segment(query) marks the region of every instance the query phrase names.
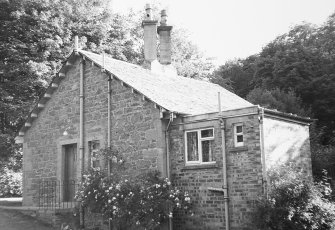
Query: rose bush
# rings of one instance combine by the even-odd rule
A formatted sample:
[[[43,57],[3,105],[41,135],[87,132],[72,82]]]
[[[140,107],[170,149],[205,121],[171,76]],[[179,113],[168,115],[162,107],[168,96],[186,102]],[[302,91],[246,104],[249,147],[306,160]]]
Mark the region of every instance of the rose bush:
[[[103,214],[105,220],[111,219],[114,225],[118,229],[128,229],[141,227],[145,229],[153,229],[172,216],[174,211],[181,210],[190,213],[191,207],[191,199],[188,193],[180,190],[172,185],[169,179],[160,177],[159,171],[150,171],[137,175],[127,175],[127,170],[124,158],[119,154],[110,151],[110,155],[116,155],[111,157],[111,165],[110,176],[107,175],[106,170],[98,169],[92,169],[84,175],[82,183],[76,197],[84,206],[95,212],[99,212]],[[106,153],[106,149],[101,152]]]
[[[268,197],[264,197],[259,200],[255,214],[255,221],[257,229],[264,230],[326,230],[335,229],[335,204],[331,200],[331,190],[326,177],[324,180],[314,184],[303,172],[299,170],[293,165],[277,167],[271,171],[269,177],[271,181],[271,185],[268,193]]]

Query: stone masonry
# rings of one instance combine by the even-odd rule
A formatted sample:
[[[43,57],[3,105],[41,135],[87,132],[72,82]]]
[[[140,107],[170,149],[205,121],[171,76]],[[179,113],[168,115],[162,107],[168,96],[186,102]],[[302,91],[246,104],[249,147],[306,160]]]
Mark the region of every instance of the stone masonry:
[[[66,77],[60,82],[59,87],[53,94],[51,99],[47,102],[44,109],[40,112],[36,121],[32,123],[32,127],[26,132],[24,140],[24,166],[23,170],[24,178],[24,205],[38,205],[38,188],[40,180],[62,180],[64,154],[63,145],[76,143],[78,152],[79,145],[79,57],[67,73]],[[135,170],[156,169],[165,172],[163,161],[165,146],[159,110],[154,107],[153,103],[143,100],[141,96],[132,92],[130,88],[123,86],[120,82],[112,80],[112,93],[112,146],[129,155],[128,162]],[[84,121],[85,165],[87,169],[90,160],[88,153],[88,142],[94,140],[100,141],[100,147],[107,146],[107,119],[108,77],[98,66],[92,66],[90,62],[85,64],[84,81]],[[76,164],[79,165],[79,151],[76,157]],[[77,177],[79,180],[80,174],[77,168]]]

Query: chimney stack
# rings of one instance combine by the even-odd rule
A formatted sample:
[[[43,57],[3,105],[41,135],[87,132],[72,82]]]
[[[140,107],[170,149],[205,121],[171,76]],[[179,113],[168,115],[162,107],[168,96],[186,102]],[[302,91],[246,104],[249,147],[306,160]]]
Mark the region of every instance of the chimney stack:
[[[172,26],[168,26],[167,23],[167,15],[166,10],[162,10],[161,13],[161,17],[160,26],[158,26],[157,31],[158,35],[159,33],[160,47],[160,63],[164,65],[172,64],[171,63],[171,34]]]
[[[158,21],[153,19],[152,10],[150,4],[146,4],[146,10],[145,8],[146,13],[145,18],[142,22],[142,26],[144,29],[144,55],[145,61],[149,62],[150,63],[155,60],[157,59],[157,37],[156,33],[157,29],[157,25]]]

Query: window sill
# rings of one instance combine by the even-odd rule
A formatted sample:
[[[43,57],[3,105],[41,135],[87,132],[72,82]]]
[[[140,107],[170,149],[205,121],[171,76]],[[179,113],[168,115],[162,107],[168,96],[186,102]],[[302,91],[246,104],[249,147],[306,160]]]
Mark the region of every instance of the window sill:
[[[218,164],[215,162],[212,163],[204,164],[185,165],[181,170],[184,171],[189,170],[204,169],[218,168]]]
[[[246,146],[240,146],[242,147],[237,147],[229,148],[228,151],[231,152],[237,152],[244,151],[248,151],[248,147]]]

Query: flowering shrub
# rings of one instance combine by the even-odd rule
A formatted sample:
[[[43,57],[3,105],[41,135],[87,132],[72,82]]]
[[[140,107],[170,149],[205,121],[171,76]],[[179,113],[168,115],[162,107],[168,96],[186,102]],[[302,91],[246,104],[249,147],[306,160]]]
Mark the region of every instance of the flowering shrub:
[[[256,210],[255,221],[258,229],[263,230],[316,230],[326,230],[335,228],[335,207],[334,203],[330,201],[331,190],[328,184],[324,181],[317,183],[312,183],[311,181],[305,180],[302,172],[295,170],[294,166],[285,166],[274,170],[270,173],[271,187],[267,198],[261,199]]]
[[[105,172],[99,169],[94,169],[86,173],[83,177],[82,185],[77,194],[77,199],[81,201],[84,206],[89,208],[93,211],[102,213],[106,221],[111,218],[114,225],[117,229],[128,229],[141,227],[147,229],[153,229],[173,215],[173,211],[178,210],[182,210],[189,212],[191,208],[191,200],[187,192],[183,192],[177,188],[173,187],[167,178],[161,178],[158,171],[151,171],[135,176],[126,175],[127,171],[125,167],[116,167],[116,165],[120,166],[124,166],[124,159],[118,155],[112,163],[111,172],[111,176],[108,177]]]
[[[5,167],[2,173],[1,171],[0,178],[0,197],[5,197],[22,196],[22,173],[20,172],[15,172],[6,168]]]

